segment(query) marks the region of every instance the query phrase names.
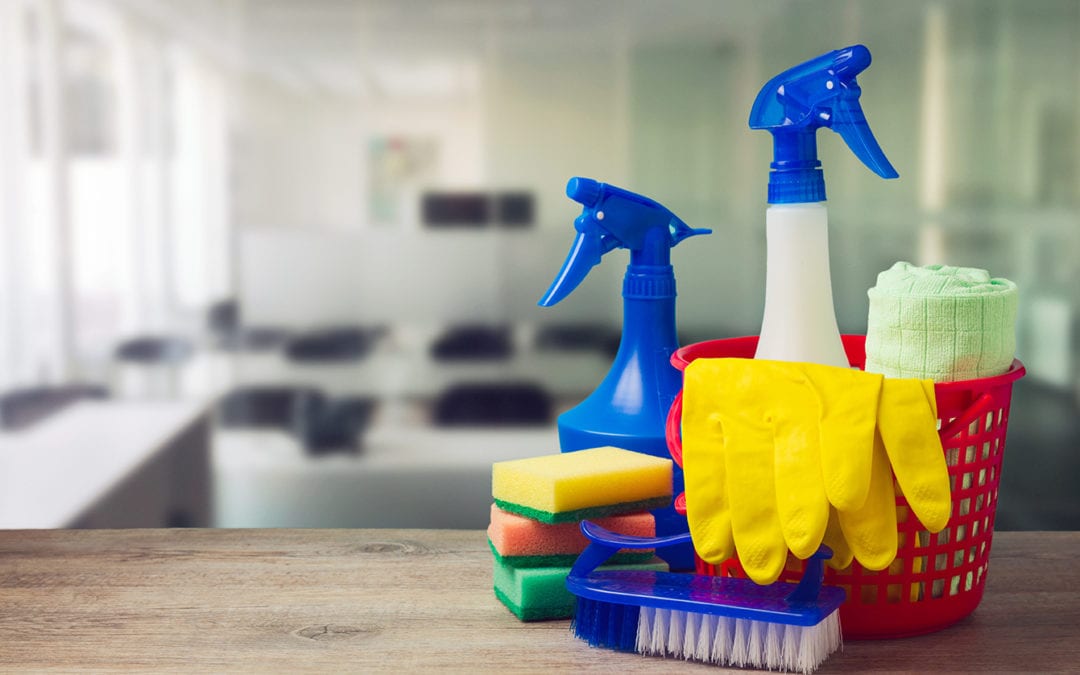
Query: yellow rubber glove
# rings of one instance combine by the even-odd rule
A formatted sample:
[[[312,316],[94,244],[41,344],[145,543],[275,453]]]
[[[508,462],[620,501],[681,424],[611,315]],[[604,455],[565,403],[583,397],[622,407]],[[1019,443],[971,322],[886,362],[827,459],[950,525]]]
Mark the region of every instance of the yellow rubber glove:
[[[805,374],[785,363],[766,362],[754,369],[767,373],[769,393],[779,404],[772,410],[774,479],[777,511],[786,547],[798,558],[805,559],[817,551],[824,537],[829,517],[829,505],[822,467],[823,452],[819,424],[822,414],[821,400]],[[750,393],[760,399],[760,387]]]
[[[833,557],[827,560],[826,564],[835,569],[840,570],[849,567],[854,557],[853,553],[845,538],[839,522],[839,516],[835,508],[831,508],[827,528],[822,543],[831,548],[833,552]]]
[[[790,364],[746,359],[700,359],[691,363],[684,376],[682,433],[688,516],[691,533],[699,556],[715,565],[731,556],[733,544],[744,570],[757,583],[772,583],[782,571],[789,550],[806,559],[820,546],[828,520],[828,505],[821,476],[818,425],[821,408],[804,374]],[[720,513],[726,506],[730,515]]]
[[[698,359],[691,363],[684,374],[682,434],[688,522],[698,555],[716,565],[737,553],[744,569],[757,584],[774,582],[784,567],[788,550],[805,559],[823,542],[835,549],[834,567],[846,568],[853,556],[869,569],[885,569],[895,557],[897,546],[895,498],[890,459],[914,512],[928,528],[945,526],[951,507],[944,457],[936,431],[936,402],[931,381],[886,380],[880,375],[822,365],[745,359]]]
[[[723,431],[716,404],[711,394],[714,382],[708,368],[697,366],[698,361],[694,361],[687,368],[684,377],[682,423],[682,452],[688,522],[696,553],[707,562],[718,564],[734,556],[734,545],[726,486],[726,468]]]
[[[773,475],[773,429],[770,418],[747,400],[758,384],[742,359],[699,359],[690,364],[684,374],[682,433],[684,470],[688,521],[697,554],[707,562],[718,564],[731,557],[737,549],[740,561],[750,577],[759,583],[770,583],[778,577],[786,560],[787,550],[780,527]]]
[[[855,557],[864,568],[871,570],[881,570],[887,568],[896,557],[898,545],[897,518],[892,472],[889,465],[889,459],[880,436],[876,434],[873,448],[870,487],[865,503],[858,508],[846,511],[838,511],[838,518],[844,537]]]
[[[912,511],[928,531],[937,533],[946,526],[951,515],[952,504],[948,471],[940,438],[936,430],[937,414],[933,383],[928,380],[886,378],[884,382],[878,413],[878,427],[897,482]]]
[[[870,486],[872,452],[878,413],[878,403],[884,377],[880,374],[868,373],[853,369],[805,363],[790,364],[805,372],[820,401],[820,423],[821,469],[829,502],[840,511],[858,508],[865,502]]]
[[[850,510],[861,506],[867,498],[871,476],[871,461],[879,398],[883,376],[849,369],[813,364],[727,358],[709,367],[716,387],[724,387],[725,376],[730,387],[722,395],[747,412],[751,424],[759,416],[773,427],[774,456],[773,463],[778,515],[785,543],[797,557],[804,559],[813,554],[821,543],[827,525],[830,502],[839,510]],[[750,462],[749,449],[738,456],[728,455],[728,476],[747,475],[754,467],[735,470],[730,463]],[[734,419],[736,436],[740,438],[747,423]],[[756,496],[764,500],[765,495],[757,491]],[[730,411],[720,415],[734,416]]]
[[[864,504],[856,509],[838,510],[837,517],[845,540],[862,566],[870,571],[887,569],[895,558],[898,545],[897,520],[893,474],[904,491],[912,511],[930,531],[937,532],[947,524],[952,509],[947,469],[939,436],[936,431],[937,409],[932,380],[888,379],[883,380],[877,416],[877,432],[874,439],[870,489]]]

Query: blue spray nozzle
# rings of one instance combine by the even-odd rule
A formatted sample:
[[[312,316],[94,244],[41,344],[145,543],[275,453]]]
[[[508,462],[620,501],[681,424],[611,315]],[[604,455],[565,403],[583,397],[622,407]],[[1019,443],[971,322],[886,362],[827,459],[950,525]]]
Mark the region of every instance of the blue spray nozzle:
[[[644,196],[588,178],[576,177],[567,182],[566,195],[583,206],[582,214],[574,221],[577,234],[561,270],[538,304],[542,306],[554,305],[570,294],[600,261],[603,255],[618,247],[631,250],[631,265],[669,265],[670,249],[686,238],[700,234],[708,234],[712,230],[691,228],[664,206]]]
[[[884,154],[872,133],[859,103],[861,91],[855,77],[871,64],[870,51],[864,45],[854,45],[827,53],[785,71],[770,80],[759,93],[752,107],[749,122],[751,129],[768,129],[774,136],[774,157],[769,186],[769,203],[795,203],[825,201],[824,181],[817,156],[816,131],[822,127],[830,128],[841,136],[847,145],[866,166],[883,178],[897,178],[898,174]]]
[[[599,202],[603,194],[601,187],[603,184],[592,179],[577,177],[569,179],[566,189],[566,193],[569,198],[587,207],[592,206]]]

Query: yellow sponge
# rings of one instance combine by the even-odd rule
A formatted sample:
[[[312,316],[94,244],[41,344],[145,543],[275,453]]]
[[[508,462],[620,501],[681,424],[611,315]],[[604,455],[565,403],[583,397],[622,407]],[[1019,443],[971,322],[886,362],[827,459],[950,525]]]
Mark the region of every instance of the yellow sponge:
[[[492,495],[499,508],[547,523],[560,523],[662,507],[670,503],[672,492],[672,464],[670,460],[612,447],[591,449],[495,463],[492,476]]]

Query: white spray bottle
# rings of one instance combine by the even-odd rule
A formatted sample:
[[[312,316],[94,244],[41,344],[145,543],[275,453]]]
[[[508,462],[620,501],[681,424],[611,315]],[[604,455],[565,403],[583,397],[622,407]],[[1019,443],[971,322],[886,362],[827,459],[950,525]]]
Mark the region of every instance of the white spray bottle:
[[[818,363],[845,367],[849,365],[840,339],[833,302],[829,261],[827,215],[824,178],[816,147],[816,130],[825,126],[840,134],[847,145],[864,164],[884,179],[898,177],[870,130],[859,103],[860,89],[854,77],[870,65],[871,55],[866,46],[856,45],[822,55],[788,70],[770,80],[759,93],[750,112],[750,128],[770,130],[774,139],[774,158],[771,166],[766,217],[767,259],[765,311],[755,358]]]

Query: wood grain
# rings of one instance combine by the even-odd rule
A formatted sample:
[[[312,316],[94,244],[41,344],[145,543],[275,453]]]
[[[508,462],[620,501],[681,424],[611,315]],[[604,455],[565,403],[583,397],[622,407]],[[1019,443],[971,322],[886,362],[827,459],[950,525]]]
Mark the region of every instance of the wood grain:
[[[570,635],[567,621],[523,624],[497,603],[491,590],[491,560],[483,532],[442,530],[146,530],[0,531],[0,670],[289,671],[544,671],[548,670],[648,672],[691,671],[723,672],[718,668],[592,649]],[[961,623],[937,634],[905,640],[849,643],[818,672],[887,671],[1077,671],[1080,658],[1080,533],[996,533],[986,594],[979,610]]]

